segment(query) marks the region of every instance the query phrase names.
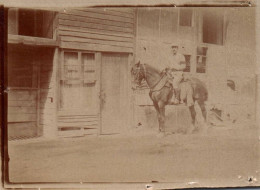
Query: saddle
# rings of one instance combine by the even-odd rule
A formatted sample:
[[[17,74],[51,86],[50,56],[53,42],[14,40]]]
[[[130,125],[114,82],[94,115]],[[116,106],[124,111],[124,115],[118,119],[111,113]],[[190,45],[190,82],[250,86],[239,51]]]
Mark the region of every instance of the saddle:
[[[164,86],[171,88],[172,88],[172,85],[169,81],[168,83],[169,79],[168,76],[165,74],[164,74],[155,86],[151,88],[151,92],[157,91],[161,90]]]

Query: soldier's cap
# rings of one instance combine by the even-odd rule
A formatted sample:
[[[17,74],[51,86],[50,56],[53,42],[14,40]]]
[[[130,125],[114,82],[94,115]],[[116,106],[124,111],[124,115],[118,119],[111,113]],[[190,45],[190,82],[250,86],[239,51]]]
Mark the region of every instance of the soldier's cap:
[[[179,45],[175,43],[173,43],[169,46],[172,48],[173,47],[179,47]]]

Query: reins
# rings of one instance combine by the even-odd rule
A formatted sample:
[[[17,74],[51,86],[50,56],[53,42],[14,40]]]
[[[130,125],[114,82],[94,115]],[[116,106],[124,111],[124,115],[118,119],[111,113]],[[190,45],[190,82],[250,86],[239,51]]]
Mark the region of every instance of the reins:
[[[144,76],[145,80],[147,76],[146,73],[146,69],[145,64],[142,64],[144,72]]]
[[[144,79],[148,80],[147,79],[147,72],[145,64],[141,64],[143,69]],[[151,87],[150,88],[151,91],[154,91],[154,88],[160,83],[163,78],[163,76]],[[165,84],[164,86],[170,88],[172,87]]]

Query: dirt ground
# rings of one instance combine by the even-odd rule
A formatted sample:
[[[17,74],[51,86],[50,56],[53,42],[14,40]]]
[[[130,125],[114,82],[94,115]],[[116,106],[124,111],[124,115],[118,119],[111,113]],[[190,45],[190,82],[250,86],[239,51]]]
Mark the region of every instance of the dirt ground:
[[[9,151],[10,161],[9,165],[10,177],[10,181],[22,183],[27,182],[146,182],[144,183],[169,182],[174,183],[178,186],[184,186],[188,184],[195,187],[202,186],[214,186],[259,185],[258,181],[259,173],[259,146],[258,131],[255,126],[233,126],[229,127],[213,127],[209,128],[206,134],[169,134],[164,137],[158,137],[154,132],[146,133],[140,130],[135,133],[124,135],[88,136],[75,138],[66,138],[51,140],[27,141],[13,141],[9,143]]]

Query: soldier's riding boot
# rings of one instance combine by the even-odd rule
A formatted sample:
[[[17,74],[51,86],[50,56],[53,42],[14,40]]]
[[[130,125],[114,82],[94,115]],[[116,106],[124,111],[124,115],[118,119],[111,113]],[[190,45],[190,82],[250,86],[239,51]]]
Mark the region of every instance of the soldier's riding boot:
[[[176,105],[180,103],[179,99],[176,97],[178,97],[176,92],[178,91],[174,89],[173,90],[173,95],[171,99],[169,100],[168,104],[172,105]]]
[[[180,97],[180,89],[178,88],[176,89],[174,89],[176,98],[178,100],[179,104],[183,104],[184,102]]]

